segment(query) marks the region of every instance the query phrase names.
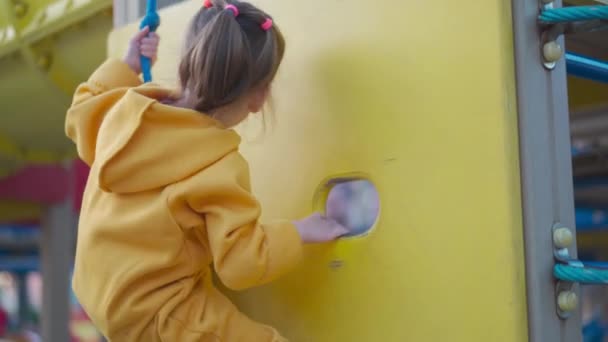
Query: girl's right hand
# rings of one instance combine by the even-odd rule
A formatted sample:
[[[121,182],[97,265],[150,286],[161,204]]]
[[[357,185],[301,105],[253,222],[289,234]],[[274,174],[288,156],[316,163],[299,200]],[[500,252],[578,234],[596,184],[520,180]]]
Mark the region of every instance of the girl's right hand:
[[[158,48],[160,37],[154,32],[150,32],[148,27],[146,26],[133,36],[129,43],[128,49],[123,60],[138,76],[141,72],[140,58],[142,55],[151,59],[153,65],[156,61]]]
[[[295,221],[294,223],[304,243],[320,243],[333,241],[349,233],[349,230],[334,220],[327,218],[320,214],[317,213],[298,221]]]

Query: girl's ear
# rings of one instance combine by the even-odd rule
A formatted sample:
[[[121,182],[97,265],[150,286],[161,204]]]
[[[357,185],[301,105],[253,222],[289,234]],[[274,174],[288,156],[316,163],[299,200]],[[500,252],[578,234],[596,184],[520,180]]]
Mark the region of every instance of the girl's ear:
[[[260,112],[263,108],[268,98],[270,91],[270,86],[265,86],[263,87],[257,88],[251,91],[248,101],[248,110],[252,113],[256,113]]]

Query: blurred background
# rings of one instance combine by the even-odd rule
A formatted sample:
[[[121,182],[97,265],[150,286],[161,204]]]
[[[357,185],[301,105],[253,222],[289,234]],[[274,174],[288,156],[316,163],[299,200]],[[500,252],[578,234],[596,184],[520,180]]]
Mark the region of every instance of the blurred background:
[[[75,160],[74,146],[64,137],[63,120],[74,90],[106,56],[106,41],[113,24],[113,3],[107,0],[84,1],[0,0],[0,130],[0,336],[8,341],[99,341],[100,337],[72,295],[69,286],[80,198],[87,175],[87,168]]]

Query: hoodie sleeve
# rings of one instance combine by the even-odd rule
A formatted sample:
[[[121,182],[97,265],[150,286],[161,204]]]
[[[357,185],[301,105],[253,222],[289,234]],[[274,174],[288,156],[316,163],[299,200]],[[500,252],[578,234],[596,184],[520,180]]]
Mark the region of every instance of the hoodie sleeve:
[[[95,158],[95,145],[99,128],[106,114],[112,107],[124,94],[130,88],[143,84],[136,73],[126,64],[119,60],[111,59],[101,65],[91,76],[88,81],[80,85],[76,90],[71,107],[67,113],[65,127],[67,136],[76,143],[79,155],[82,160],[91,165]]]
[[[302,243],[298,232],[292,222],[282,221],[266,224],[259,223],[261,210],[258,202],[250,192],[249,170],[246,162],[239,153],[234,152],[180,184],[180,188],[185,190],[185,200],[191,209],[203,216],[215,270],[224,285],[234,290],[241,290],[270,282],[289,270],[300,260]]]

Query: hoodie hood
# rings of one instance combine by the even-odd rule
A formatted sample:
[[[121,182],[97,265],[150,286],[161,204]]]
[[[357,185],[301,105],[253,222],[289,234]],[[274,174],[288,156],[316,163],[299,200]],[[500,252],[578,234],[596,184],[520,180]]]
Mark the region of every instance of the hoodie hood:
[[[141,192],[163,187],[187,178],[214,163],[239,148],[240,138],[233,130],[226,129],[218,122],[210,117],[195,111],[161,104],[153,98],[167,98],[169,92],[160,88],[145,86],[128,90],[124,95],[109,111],[100,126],[96,139],[82,139],[96,144],[93,168],[97,170],[99,185],[104,191],[123,194]],[[92,145],[88,150],[94,150]]]

